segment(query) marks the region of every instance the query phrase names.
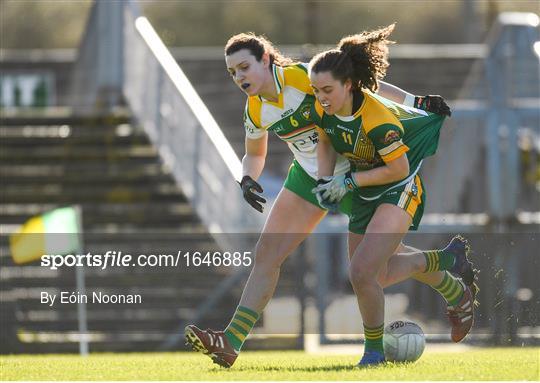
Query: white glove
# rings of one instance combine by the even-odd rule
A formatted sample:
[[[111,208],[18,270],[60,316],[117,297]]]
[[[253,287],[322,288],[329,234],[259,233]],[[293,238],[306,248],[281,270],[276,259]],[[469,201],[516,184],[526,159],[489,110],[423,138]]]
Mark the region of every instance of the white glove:
[[[350,191],[359,188],[352,176],[350,170],[348,172],[342,175],[328,177],[324,177],[318,180],[318,186],[312,189],[312,193],[316,194],[318,200],[321,205],[325,204],[330,205],[338,204],[345,195]]]
[[[317,191],[318,187],[325,184],[329,183],[332,179],[333,177],[329,176],[327,177],[323,177],[317,181],[318,185],[318,186],[312,189],[312,191],[315,195],[320,206],[325,209],[336,212],[338,211],[339,203],[332,203],[322,197],[322,195],[325,190],[321,189],[320,191]]]

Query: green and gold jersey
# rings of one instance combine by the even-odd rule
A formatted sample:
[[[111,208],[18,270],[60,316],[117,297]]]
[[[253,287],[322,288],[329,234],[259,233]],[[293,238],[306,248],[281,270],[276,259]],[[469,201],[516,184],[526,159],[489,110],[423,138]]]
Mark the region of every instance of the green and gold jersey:
[[[403,180],[385,185],[364,187],[359,188],[359,193],[362,198],[370,200],[377,198],[388,190],[406,182],[417,173],[423,159],[435,153],[437,148],[440,129],[445,117],[399,104],[367,91],[363,91],[364,99],[359,109],[351,116],[326,115],[320,103],[316,103],[313,110],[314,120],[328,136],[335,150],[347,158],[350,162],[352,171],[363,171],[382,166],[406,153],[409,162],[410,174]]]
[[[316,131],[316,127],[311,114],[315,100],[307,73],[307,64],[300,64],[283,67],[272,65],[272,71],[279,98],[277,102],[271,102],[259,96],[248,97],[244,114],[244,124],[247,138],[256,139],[262,137],[266,131],[272,131],[287,143],[295,158],[305,171],[313,178],[317,179],[317,164],[316,145],[318,141],[318,135]],[[349,165],[346,159],[338,157],[334,174],[343,174],[348,170]]]

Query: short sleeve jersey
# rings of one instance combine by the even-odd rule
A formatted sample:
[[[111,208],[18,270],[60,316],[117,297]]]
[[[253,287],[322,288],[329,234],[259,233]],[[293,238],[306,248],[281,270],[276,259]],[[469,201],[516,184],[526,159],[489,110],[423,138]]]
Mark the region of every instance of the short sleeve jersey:
[[[406,179],[417,172],[423,158],[435,153],[437,147],[440,128],[444,119],[442,116],[399,104],[367,91],[363,91],[364,99],[359,109],[351,116],[326,115],[320,103],[316,103],[314,107],[315,122],[320,126],[329,137],[335,150],[350,160],[352,171],[364,171],[385,165],[406,153],[409,162],[410,174]],[[376,197],[402,181],[398,181],[386,185],[363,187],[358,190],[362,198],[371,199]]]
[[[244,125],[247,137],[254,139],[260,138],[268,131],[273,131],[281,139],[286,142],[300,166],[313,178],[317,179],[317,164],[316,145],[318,141],[318,134],[311,114],[315,100],[307,73],[307,64],[301,63],[284,67],[273,65],[272,70],[275,85],[278,92],[278,101],[274,102],[267,100],[260,96],[254,96],[248,97],[244,113]],[[348,170],[349,166],[348,161],[342,157],[338,157],[334,174],[342,174]]]

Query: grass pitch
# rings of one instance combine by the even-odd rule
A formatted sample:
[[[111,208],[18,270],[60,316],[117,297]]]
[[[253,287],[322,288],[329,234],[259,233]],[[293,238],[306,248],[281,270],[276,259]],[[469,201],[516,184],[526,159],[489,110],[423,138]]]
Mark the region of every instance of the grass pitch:
[[[389,364],[385,366],[365,369],[354,368],[359,356],[327,354],[310,355],[299,351],[271,352],[243,352],[232,369],[224,369],[213,364],[209,358],[201,354],[192,352],[164,353],[96,354],[83,358],[76,355],[39,355],[5,356],[0,357],[0,380],[93,380],[205,380],[209,381],[270,380],[318,380],[342,381],[351,380],[363,381],[368,380],[540,380],[540,348],[493,348],[491,349],[474,349],[462,352],[425,352],[419,361],[410,365]]]

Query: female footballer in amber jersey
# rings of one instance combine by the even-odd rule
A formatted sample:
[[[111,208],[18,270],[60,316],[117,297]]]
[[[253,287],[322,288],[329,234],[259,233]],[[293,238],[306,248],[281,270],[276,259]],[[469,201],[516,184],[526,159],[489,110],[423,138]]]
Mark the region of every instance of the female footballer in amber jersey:
[[[365,347],[359,366],[378,364],[385,361],[382,339],[384,330],[384,295],[380,275],[394,272],[392,261],[400,257],[394,255],[408,229],[417,226],[421,218],[425,201],[425,194],[420,178],[417,173],[423,159],[435,153],[444,116],[405,107],[374,95],[378,82],[386,73],[389,36],[395,25],[391,25],[382,29],[342,38],[337,48],[320,53],[310,61],[310,79],[319,104],[313,108],[320,134],[318,147],[319,185],[312,190],[323,205],[334,208],[346,194],[352,195],[352,208],[349,216],[350,280],[356,294],[364,325]],[[445,249],[438,252],[425,252],[426,271],[435,271],[424,281],[438,291],[448,303],[448,314],[452,327],[451,338],[457,342],[463,339],[472,328],[475,300],[474,271],[465,254],[457,257]],[[337,153],[348,156],[352,169],[343,175],[333,173]],[[449,271],[460,276],[454,277]]]
[[[317,183],[317,148],[318,136],[311,111],[315,100],[307,73],[307,66],[285,57],[264,37],[251,34],[240,34],[230,38],[224,50],[227,68],[233,80],[248,97],[244,113],[246,155],[242,158],[243,178],[240,182],[245,199],[253,207],[262,213],[264,200],[259,194],[264,190],[256,181],[264,168],[267,147],[268,131],[273,131],[286,142],[295,156],[285,183],[269,214],[256,248],[255,263],[245,287],[238,307],[225,331],[201,330],[191,324],[186,329],[186,338],[193,347],[212,357],[216,363],[228,367],[233,364],[244,341],[273,294],[278,280],[281,264],[313,230],[327,212],[311,192]],[[417,98],[390,85],[383,84],[380,91],[387,97],[402,101],[407,98],[428,109],[449,113],[448,107],[440,97],[434,96]],[[400,260],[388,275],[384,283],[391,283],[409,277],[414,270],[422,272],[425,268],[423,255],[418,252],[418,258],[396,256]],[[339,158],[333,169],[334,174],[343,174],[350,168],[346,158]],[[340,204],[340,210],[348,215],[351,207],[350,198],[346,197]]]

